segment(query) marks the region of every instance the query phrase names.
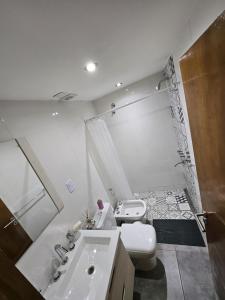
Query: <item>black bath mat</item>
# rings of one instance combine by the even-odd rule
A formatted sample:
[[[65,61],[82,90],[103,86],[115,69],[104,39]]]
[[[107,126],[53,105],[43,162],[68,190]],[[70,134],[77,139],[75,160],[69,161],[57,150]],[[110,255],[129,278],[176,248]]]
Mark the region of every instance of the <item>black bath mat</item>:
[[[156,231],[157,238],[157,242],[160,243],[173,244],[193,246],[198,246],[205,247],[205,244],[201,234],[197,223],[196,220],[186,220],[156,219],[157,220],[153,220],[153,225]]]

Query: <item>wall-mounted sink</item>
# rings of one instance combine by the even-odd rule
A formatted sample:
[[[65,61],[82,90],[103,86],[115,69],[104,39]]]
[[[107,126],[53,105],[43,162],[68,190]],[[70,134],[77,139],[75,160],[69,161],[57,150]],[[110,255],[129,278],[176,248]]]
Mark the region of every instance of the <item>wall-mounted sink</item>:
[[[70,300],[75,299],[84,300],[82,299],[91,300],[98,300],[105,299],[107,294],[109,284],[119,237],[119,231],[115,230],[109,231],[95,231],[83,230],[74,250],[70,253],[68,265],[61,267],[61,271],[65,271],[59,280],[49,286],[44,295],[45,299],[52,300]]]
[[[138,200],[125,200],[120,203],[117,207],[115,211],[114,215],[117,220],[122,220],[127,221],[125,220],[134,221],[141,220],[144,216],[146,212],[146,203],[142,200],[140,199],[136,199]]]

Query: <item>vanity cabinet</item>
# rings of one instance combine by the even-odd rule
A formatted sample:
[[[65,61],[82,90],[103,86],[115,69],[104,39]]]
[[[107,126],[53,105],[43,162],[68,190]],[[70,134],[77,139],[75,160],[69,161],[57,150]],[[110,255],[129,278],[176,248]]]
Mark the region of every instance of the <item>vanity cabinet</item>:
[[[132,300],[133,298],[134,273],[134,267],[128,253],[127,252],[121,240],[120,239],[115,260],[114,268],[112,274],[110,286],[108,293],[108,295],[107,300]]]

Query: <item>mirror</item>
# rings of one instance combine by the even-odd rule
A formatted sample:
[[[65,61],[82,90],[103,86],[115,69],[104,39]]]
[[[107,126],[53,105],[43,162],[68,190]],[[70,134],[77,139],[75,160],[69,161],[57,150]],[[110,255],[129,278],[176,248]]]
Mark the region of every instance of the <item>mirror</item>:
[[[25,137],[17,140],[11,140],[0,143],[0,230],[1,234],[0,243],[0,247],[12,260],[17,261],[24,252],[38,237],[50,222],[59,212],[64,207],[52,185]]]

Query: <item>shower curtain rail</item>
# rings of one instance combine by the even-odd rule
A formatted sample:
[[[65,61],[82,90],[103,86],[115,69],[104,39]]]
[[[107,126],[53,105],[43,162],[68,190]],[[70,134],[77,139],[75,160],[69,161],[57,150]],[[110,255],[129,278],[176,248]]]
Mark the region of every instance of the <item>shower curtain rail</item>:
[[[83,121],[86,123],[93,120],[98,119],[107,114],[114,112],[118,110],[126,107],[139,102],[146,100],[151,97],[153,96],[164,92],[173,89],[172,87],[169,87],[162,89],[147,95],[147,96],[141,98],[117,107],[113,108],[102,113],[98,114],[95,116],[85,120]],[[180,84],[180,82],[175,82],[174,85],[176,85]],[[176,87],[175,88],[176,90]]]

